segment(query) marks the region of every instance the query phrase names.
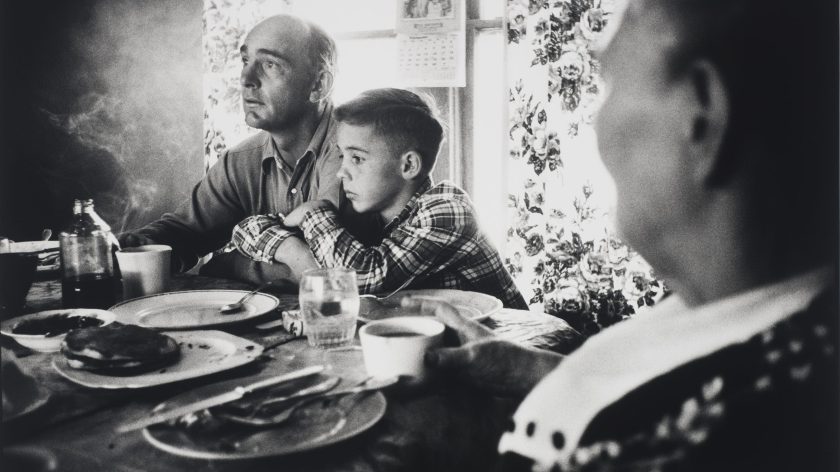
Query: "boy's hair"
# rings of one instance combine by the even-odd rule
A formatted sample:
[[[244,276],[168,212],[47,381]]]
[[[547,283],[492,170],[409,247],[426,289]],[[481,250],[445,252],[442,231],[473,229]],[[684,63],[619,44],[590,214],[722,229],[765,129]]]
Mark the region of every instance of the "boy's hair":
[[[412,150],[420,154],[423,164],[422,171],[426,174],[430,173],[434,167],[443,137],[443,126],[435,116],[434,109],[428,102],[416,94],[407,90],[392,88],[384,88],[365,91],[355,98],[336,108],[335,117],[337,121],[352,125],[372,125],[379,134],[386,138],[392,152],[396,155]]]

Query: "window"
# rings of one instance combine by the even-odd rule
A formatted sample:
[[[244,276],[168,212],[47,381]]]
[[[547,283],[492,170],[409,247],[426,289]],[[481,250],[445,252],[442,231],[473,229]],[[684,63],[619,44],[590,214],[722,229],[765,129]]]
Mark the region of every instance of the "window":
[[[207,120],[206,127],[208,160],[212,163],[214,151],[236,143],[252,132],[244,126],[239,103],[239,64],[237,53],[243,35],[262,18],[279,13],[291,13],[314,21],[331,33],[337,42],[339,61],[333,99],[338,104],[367,89],[381,87],[401,87],[396,76],[397,48],[394,24],[399,0],[288,0],[284,1],[205,0],[205,36]],[[433,177],[436,181],[451,180],[469,192],[476,206],[480,221],[492,240],[501,250],[507,222],[498,216],[504,213],[507,191],[504,175],[506,144],[505,125],[507,105],[503,57],[505,48],[502,19],[505,0],[466,0],[466,52],[467,67],[466,88],[412,89],[430,95],[435,101],[448,129]]]

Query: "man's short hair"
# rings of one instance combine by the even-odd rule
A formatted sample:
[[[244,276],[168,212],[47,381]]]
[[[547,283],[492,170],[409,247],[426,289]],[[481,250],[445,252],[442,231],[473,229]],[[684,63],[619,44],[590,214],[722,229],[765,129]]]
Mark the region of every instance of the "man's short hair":
[[[661,8],[677,26],[679,40],[671,52],[669,60],[672,77],[686,77],[695,61],[706,60],[714,65],[726,86],[730,112],[720,157],[720,164],[709,184],[723,186],[737,177],[747,182],[750,227],[778,239],[773,244],[793,245],[800,243],[812,247],[787,248],[788,255],[812,251],[826,251],[825,260],[835,260],[837,255],[838,197],[838,28],[838,1],[804,0],[797,2],[786,0],[643,0],[646,7]]]
[[[431,99],[425,99],[410,91],[393,88],[384,88],[365,91],[355,98],[336,108],[335,115],[337,121],[353,125],[372,125],[377,133],[386,138],[392,152],[397,155],[413,150],[419,154],[423,162],[423,171],[428,174],[433,170],[443,137],[443,126],[436,116],[433,105],[430,105]]]
[[[326,72],[334,76],[335,74],[337,59],[337,50],[335,42],[323,28],[312,22],[306,21],[308,27],[310,32],[310,59],[315,68],[313,72],[317,75],[321,72]]]

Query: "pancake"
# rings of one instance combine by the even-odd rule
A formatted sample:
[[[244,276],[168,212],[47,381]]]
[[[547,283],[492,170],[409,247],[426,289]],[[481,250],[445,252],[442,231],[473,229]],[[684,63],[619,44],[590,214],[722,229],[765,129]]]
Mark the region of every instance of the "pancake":
[[[124,325],[116,322],[105,326],[85,328],[71,331],[62,342],[61,351],[72,368],[87,370],[108,375],[134,375],[146,372],[172,364],[180,358],[180,347],[173,338],[148,328],[132,325]]]

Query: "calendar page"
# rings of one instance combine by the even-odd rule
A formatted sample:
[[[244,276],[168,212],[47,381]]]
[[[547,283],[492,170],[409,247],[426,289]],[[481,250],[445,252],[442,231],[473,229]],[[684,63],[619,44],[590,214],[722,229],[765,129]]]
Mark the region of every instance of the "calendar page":
[[[401,86],[412,87],[465,87],[465,29],[464,0],[396,0],[399,2],[397,23],[398,49],[397,77]]]

